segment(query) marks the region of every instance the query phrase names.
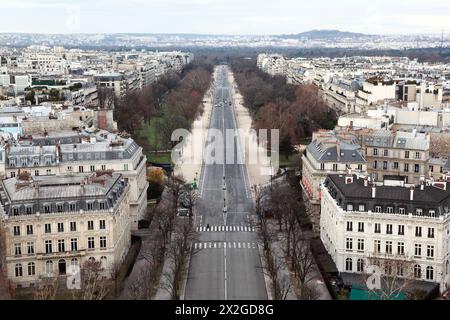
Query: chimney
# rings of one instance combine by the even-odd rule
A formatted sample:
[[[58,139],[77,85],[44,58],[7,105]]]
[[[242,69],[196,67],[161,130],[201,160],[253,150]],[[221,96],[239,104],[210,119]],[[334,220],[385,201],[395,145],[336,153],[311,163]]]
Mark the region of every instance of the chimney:
[[[372,198],[375,198],[376,194],[376,187],[374,183],[372,186]]]
[[[410,201],[413,201],[414,199],[414,188],[412,185],[410,188]]]
[[[424,190],[425,182],[426,181],[421,181],[420,184],[420,190],[424,191],[422,190]]]
[[[367,187],[368,185],[368,180],[367,176],[365,177],[364,178],[364,186]]]

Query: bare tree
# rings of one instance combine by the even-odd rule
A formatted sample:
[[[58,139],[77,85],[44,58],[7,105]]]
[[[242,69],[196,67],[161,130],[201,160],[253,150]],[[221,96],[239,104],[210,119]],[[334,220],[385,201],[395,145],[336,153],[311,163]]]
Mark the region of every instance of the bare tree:
[[[47,277],[40,280],[40,281],[34,292],[34,297],[33,295],[34,300],[54,300],[56,296],[58,288],[58,278],[56,277]]]
[[[379,278],[380,282],[372,288],[368,288],[369,294],[378,299],[385,300],[393,300],[398,298],[401,293],[405,293],[408,288],[415,279],[415,272],[420,273],[425,271],[420,269],[415,271],[414,268],[415,262],[410,258],[398,255],[375,255],[367,258],[367,266],[375,267],[373,271],[378,271],[381,273]],[[365,284],[376,279],[370,274],[364,273],[362,276]]]
[[[300,292],[300,299],[304,299],[308,297],[309,291],[308,284],[312,279],[312,275],[315,270],[315,262],[314,258],[310,249],[310,242],[311,241],[299,238],[292,244],[291,264],[294,268],[292,270],[297,283],[297,287],[299,288]]]
[[[119,291],[118,283],[122,265],[120,262],[116,261],[114,261],[114,262],[110,264],[110,268],[109,271],[112,282],[113,280],[114,286],[114,291],[115,295],[117,295]]]
[[[192,241],[194,234],[192,227],[190,224],[183,222],[178,227],[175,233],[175,236],[168,250],[170,265],[169,271],[164,274],[165,282],[165,289],[169,292],[172,300],[178,300],[180,297],[180,292],[181,278],[185,262],[188,255],[189,254],[190,244]]]
[[[193,210],[199,198],[198,191],[192,188],[189,188],[186,192],[186,199],[185,197],[186,202],[185,204],[187,207],[189,211],[188,213],[189,217],[189,223],[191,224],[192,222]]]
[[[171,176],[168,180],[166,186],[168,191],[172,198],[172,206],[176,211],[178,208],[178,204],[180,197],[184,190],[184,181],[183,177],[179,176]]]
[[[83,265],[81,272],[82,277],[81,298],[83,300],[103,300],[108,294],[110,290],[108,281],[104,275],[104,269],[100,261],[95,261],[87,260]]]

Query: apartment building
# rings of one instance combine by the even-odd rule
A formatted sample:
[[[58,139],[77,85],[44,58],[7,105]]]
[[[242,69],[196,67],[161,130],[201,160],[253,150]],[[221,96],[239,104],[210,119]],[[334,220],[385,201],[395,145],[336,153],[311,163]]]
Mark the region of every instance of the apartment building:
[[[83,136],[70,133],[53,134],[49,136],[36,137],[31,140],[23,139],[22,144],[9,146],[5,145],[1,153],[3,159],[0,163],[0,173],[9,178],[17,177],[21,173],[29,173],[32,177],[52,175],[76,175],[84,173],[91,173],[109,171],[120,173],[126,179],[130,189],[130,194],[128,203],[132,229],[137,229],[138,221],[145,217],[146,211],[148,182],[146,178],[146,157],[142,152],[142,147],[138,146],[132,138],[124,138],[101,129],[97,134]]]
[[[104,88],[111,89],[115,93],[116,97],[121,97],[125,94],[127,87],[128,82],[123,74],[119,73],[105,73],[101,74],[94,75],[94,82],[97,86],[97,88]]]
[[[366,172],[367,168],[366,161],[354,136],[347,134],[337,134],[332,131],[321,130],[313,134],[313,141],[307,147],[302,157],[302,175],[301,184],[311,204],[316,205],[320,204],[321,194],[320,185],[325,179],[328,174],[337,173],[346,173],[349,169],[360,172]]]
[[[121,174],[113,173],[97,173],[72,176],[32,176],[27,173],[22,173],[17,177],[1,181],[0,198],[0,216],[6,237],[6,260],[8,277],[19,286],[26,287],[36,285],[41,278],[63,276],[72,272],[71,266],[82,266],[85,261],[90,260],[101,261],[106,277],[110,276],[113,264],[121,263],[126,255],[131,244],[130,229],[130,221],[128,212],[129,186]]]
[[[341,273],[364,273],[366,267],[376,259],[388,259],[395,267],[383,268],[385,275],[396,275],[401,278],[407,273],[400,265],[409,266],[416,280],[438,283],[442,292],[446,289],[450,280],[450,252],[449,244],[450,217],[448,209],[450,204],[450,193],[446,182],[423,181],[420,187],[406,187],[396,180],[387,181],[383,184],[373,184],[366,178],[355,175],[329,175],[321,186],[322,194],[321,203],[320,236],[325,247]],[[395,266],[396,261],[401,262]]]
[[[365,157],[368,164],[368,172],[374,181],[382,181],[384,177],[393,175],[402,177],[406,183],[415,184],[419,184],[420,177],[428,173],[428,165],[430,142],[430,134],[418,133],[415,129],[411,132],[400,132],[402,131],[393,132],[386,130],[373,130],[362,138],[362,143]]]

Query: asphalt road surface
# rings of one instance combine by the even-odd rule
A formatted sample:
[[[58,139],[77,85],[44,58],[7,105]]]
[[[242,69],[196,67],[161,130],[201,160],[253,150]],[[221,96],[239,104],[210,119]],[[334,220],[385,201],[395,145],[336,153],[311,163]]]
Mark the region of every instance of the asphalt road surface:
[[[253,204],[245,164],[238,164],[238,138],[234,139],[234,145],[226,144],[226,133],[224,133],[225,145],[225,155],[233,155],[234,163],[203,163],[198,187],[200,196],[195,209],[195,226],[197,233],[192,248],[185,295],[186,300],[202,299],[207,300],[235,300],[250,299],[267,300],[267,293],[257,244],[258,239],[255,227],[251,225],[251,219]],[[228,70],[223,66],[219,66],[219,71],[215,81],[213,108],[210,124],[210,128],[222,130],[237,128],[233,108],[228,102],[232,101],[230,86],[227,75]],[[210,155],[217,155],[212,150]],[[223,106],[215,106],[221,103]],[[206,149],[208,152],[208,141]]]

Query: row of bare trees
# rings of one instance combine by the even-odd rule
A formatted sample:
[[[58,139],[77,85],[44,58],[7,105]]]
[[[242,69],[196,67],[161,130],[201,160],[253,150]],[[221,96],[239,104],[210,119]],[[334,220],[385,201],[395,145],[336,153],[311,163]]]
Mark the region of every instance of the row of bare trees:
[[[305,235],[300,226],[299,219],[299,209],[301,206],[298,200],[298,193],[289,184],[281,184],[275,187],[268,187],[264,189],[260,187],[254,187],[255,201],[255,209],[260,219],[260,235],[263,245],[264,253],[266,264],[266,271],[271,280],[274,299],[285,299],[292,288],[296,292],[299,299],[307,300],[317,298],[317,293],[312,283],[314,273],[316,268],[314,258],[310,249],[310,239]],[[277,256],[272,249],[270,244],[276,240],[281,250],[281,257]],[[284,277],[279,273],[282,268],[290,272],[291,277]]]
[[[311,136],[312,132],[321,128],[333,129],[337,118],[335,113],[326,103],[315,85],[294,85],[286,83],[286,78],[279,76],[271,76],[258,69],[255,60],[234,58],[231,62],[231,66],[240,91],[243,96],[245,105],[251,112],[255,128],[260,129],[280,129],[280,152],[287,155],[293,152],[292,146],[300,143],[302,139]]]

